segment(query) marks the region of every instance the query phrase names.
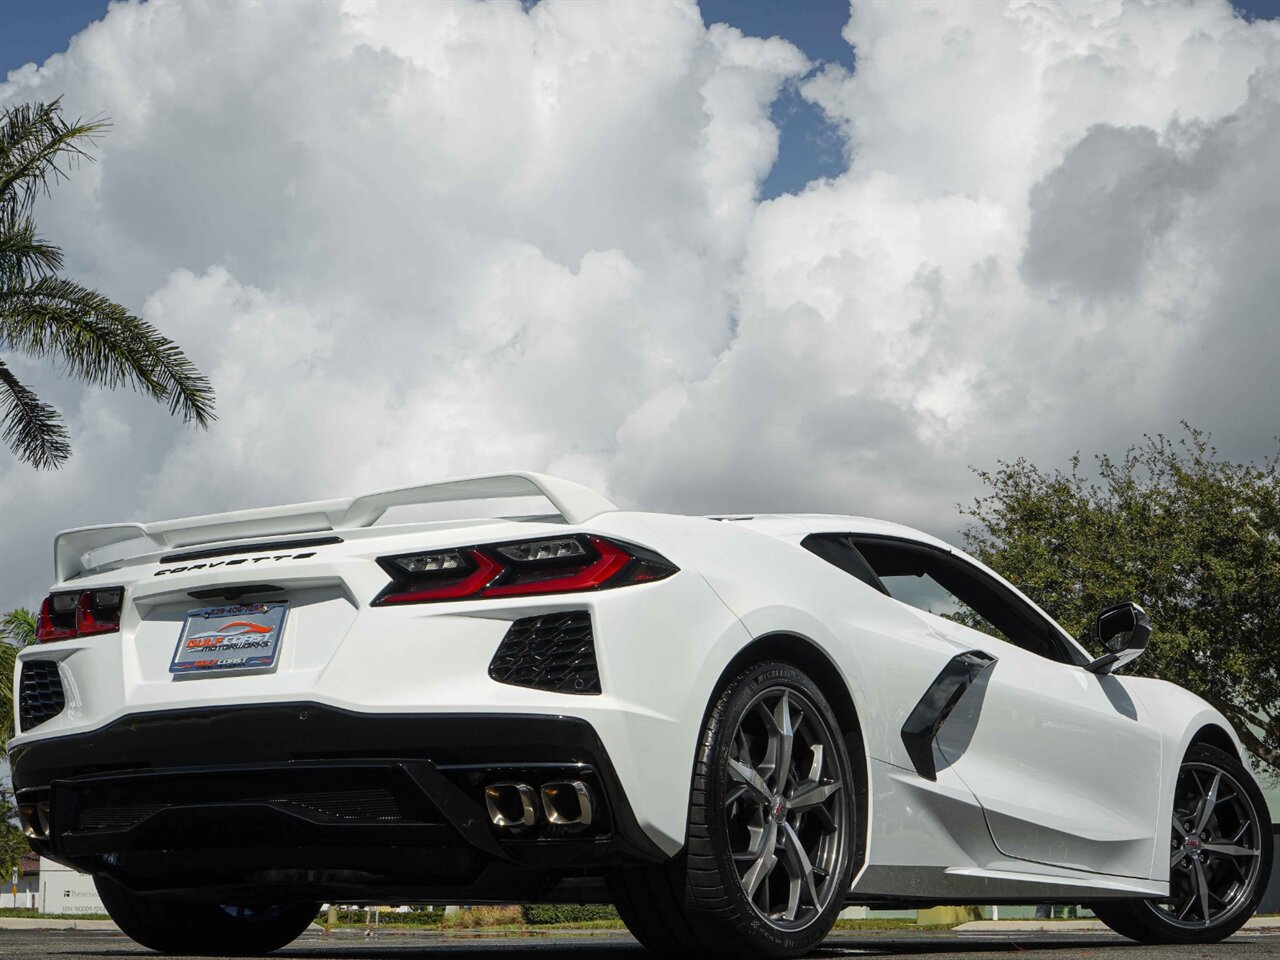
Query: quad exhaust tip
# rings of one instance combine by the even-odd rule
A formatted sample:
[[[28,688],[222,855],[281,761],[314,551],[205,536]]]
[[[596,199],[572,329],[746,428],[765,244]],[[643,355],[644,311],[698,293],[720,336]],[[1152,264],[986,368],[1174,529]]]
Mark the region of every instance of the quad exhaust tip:
[[[593,819],[593,806],[590,788],[581,781],[569,781],[553,781],[543,784],[541,791],[543,807],[548,823],[559,826],[589,826]]]
[[[588,827],[594,821],[594,806],[591,788],[584,782],[576,780],[547,781],[538,789],[526,783],[511,781],[496,782],[485,787],[485,803],[491,823],[500,830],[520,831],[533,827],[539,820],[539,807],[548,825],[563,827]]]
[[[532,827],[537,820],[536,794],[534,788],[527,784],[514,782],[500,782],[489,785],[485,790],[486,805],[491,822],[496,827],[506,829],[515,829]]]

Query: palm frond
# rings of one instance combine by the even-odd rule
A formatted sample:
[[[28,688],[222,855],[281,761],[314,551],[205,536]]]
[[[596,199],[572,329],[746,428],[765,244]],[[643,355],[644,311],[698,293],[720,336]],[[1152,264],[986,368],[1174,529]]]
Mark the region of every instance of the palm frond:
[[[63,278],[47,276],[0,292],[0,345],[40,358],[55,357],[67,373],[91,384],[109,387],[129,385],[155,399],[166,401],[171,413],[180,413],[184,419],[206,427],[214,418],[212,386],[180,348],[149,324],[102,295]]]
[[[0,733],[6,741],[12,738],[15,732],[14,678],[18,651],[35,642],[36,619],[32,611],[17,607],[0,617]]]
[[[28,213],[36,195],[48,192],[49,180],[67,176],[60,164],[60,160],[93,159],[81,142],[90,142],[109,125],[104,119],[69,123],[62,119],[60,99],[47,103],[21,104],[6,108],[0,118],[0,205],[10,206],[22,213]]]
[[[25,648],[35,642],[36,636],[36,618],[33,612],[24,608],[16,608],[9,611],[0,618],[0,641],[19,649]]]
[[[0,736],[3,736],[6,742],[15,735],[15,706],[13,694],[13,677],[16,670],[17,649],[7,644],[0,644]]]
[[[59,467],[71,454],[66,430],[56,410],[43,402],[15,377],[4,362],[0,360],[0,438],[13,450],[20,459],[39,468]]]
[[[66,176],[63,162],[91,158],[86,147],[108,124],[102,120],[67,122],[62,119],[60,101],[5,107],[0,114],[0,349],[9,348],[33,357],[55,359],[66,373],[90,384],[109,387],[128,385],[168,405],[169,411],[205,427],[214,419],[211,383],[174,342],[109,298],[58,275],[63,265],[62,252],[38,236],[31,212],[36,195],[48,193],[50,181]],[[0,437],[24,460],[38,467],[57,467],[71,455],[66,430],[57,412],[19,382],[0,360]]]
[[[29,216],[19,216],[13,208],[0,209],[0,289],[6,289],[25,282],[32,282],[44,276],[54,275],[63,267],[63,257],[59,248],[47,243],[37,235],[34,220]]]

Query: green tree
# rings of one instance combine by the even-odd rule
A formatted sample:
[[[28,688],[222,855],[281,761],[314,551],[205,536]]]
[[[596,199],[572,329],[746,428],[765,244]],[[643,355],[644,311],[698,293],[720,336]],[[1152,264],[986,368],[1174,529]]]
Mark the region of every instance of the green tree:
[[[35,641],[36,621],[32,612],[21,607],[10,611],[0,619],[0,687],[4,691],[0,695],[0,729],[6,742],[15,735],[14,677],[18,652]]]
[[[1205,434],[1184,424],[1186,435],[1175,442],[1162,435],[1147,438],[1119,459],[1096,457],[1096,478],[1085,478],[1078,455],[1067,470],[1047,472],[1022,459],[979,473],[989,492],[960,511],[977,522],[965,533],[966,544],[977,557],[1021,587],[1064,627],[1092,648],[1095,615],[1107,606],[1132,599],[1150,614],[1154,631],[1148,651],[1129,670],[1163,678],[1194,691],[1219,709],[1232,723],[1252,756],[1280,772],[1280,479],[1280,452],[1259,463],[1235,463],[1221,459]]]
[[[92,385],[114,388],[127,385],[167,405],[170,411],[204,427],[214,418],[212,386],[180,349],[151,326],[108,298],[59,275],[63,267],[63,253],[38,235],[32,212],[36,197],[49,192],[50,183],[66,176],[67,163],[90,158],[86,148],[107,128],[103,121],[66,123],[61,117],[59,101],[7,107],[0,118],[0,350],[59,364],[64,374]],[[67,432],[59,414],[19,380],[0,357],[0,435],[16,456],[40,469],[58,467],[71,455]]]
[[[31,611],[20,608],[9,611],[0,620],[0,686],[3,690],[0,706],[0,727],[5,741],[13,737],[15,730],[15,705],[13,695],[15,666],[18,651],[35,641],[36,620]],[[0,883],[7,882],[13,868],[29,849],[25,836],[13,821],[16,811],[11,795],[11,789],[7,783],[0,793]]]
[[[0,872],[3,876],[0,881],[7,893],[9,886],[9,880],[13,870],[31,849],[26,837],[13,819],[17,815],[11,796],[11,791],[7,789],[0,793]]]

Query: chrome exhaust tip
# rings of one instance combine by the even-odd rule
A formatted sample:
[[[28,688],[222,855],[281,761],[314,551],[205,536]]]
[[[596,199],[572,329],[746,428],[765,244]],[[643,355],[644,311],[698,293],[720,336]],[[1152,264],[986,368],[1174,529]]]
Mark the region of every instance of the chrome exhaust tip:
[[[29,838],[43,839],[48,836],[51,829],[50,802],[43,802],[22,804],[18,805],[18,812],[20,825],[25,836]]]
[[[589,826],[593,820],[593,806],[591,790],[585,782],[575,781],[551,781],[543,784],[541,790],[543,810],[548,823],[559,826]]]
[[[504,829],[521,829],[531,827],[538,821],[535,789],[527,784],[515,782],[498,782],[485,787],[485,800],[488,813],[492,824],[496,827]]]

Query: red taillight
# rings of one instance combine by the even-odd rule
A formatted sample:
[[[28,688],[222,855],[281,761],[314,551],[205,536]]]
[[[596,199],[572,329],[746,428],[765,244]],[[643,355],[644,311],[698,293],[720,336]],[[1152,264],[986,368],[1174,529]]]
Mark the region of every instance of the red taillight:
[[[378,562],[394,579],[373,601],[375,605],[542,595],[594,590],[662,579],[678,571],[676,567],[650,551],[588,534],[567,537],[468,547],[431,552],[380,558]]]
[[[118,631],[123,603],[123,588],[113,587],[70,593],[59,593],[48,596],[44,601],[37,621],[36,640],[42,643]]]
[[[41,643],[69,638],[76,636],[75,625],[75,595],[47,596],[42,604],[37,624],[36,640]],[[62,600],[62,596],[73,600],[69,611],[65,613],[54,610],[54,600]],[[67,624],[69,619],[69,624],[64,626],[58,624]]]
[[[425,585],[420,589],[392,590],[391,586],[384,591],[375,602],[380,604],[413,603],[462,598],[476,594],[495,579],[502,569],[500,565],[478,550],[463,551],[469,554],[475,564],[475,569],[463,579],[432,585]]]

